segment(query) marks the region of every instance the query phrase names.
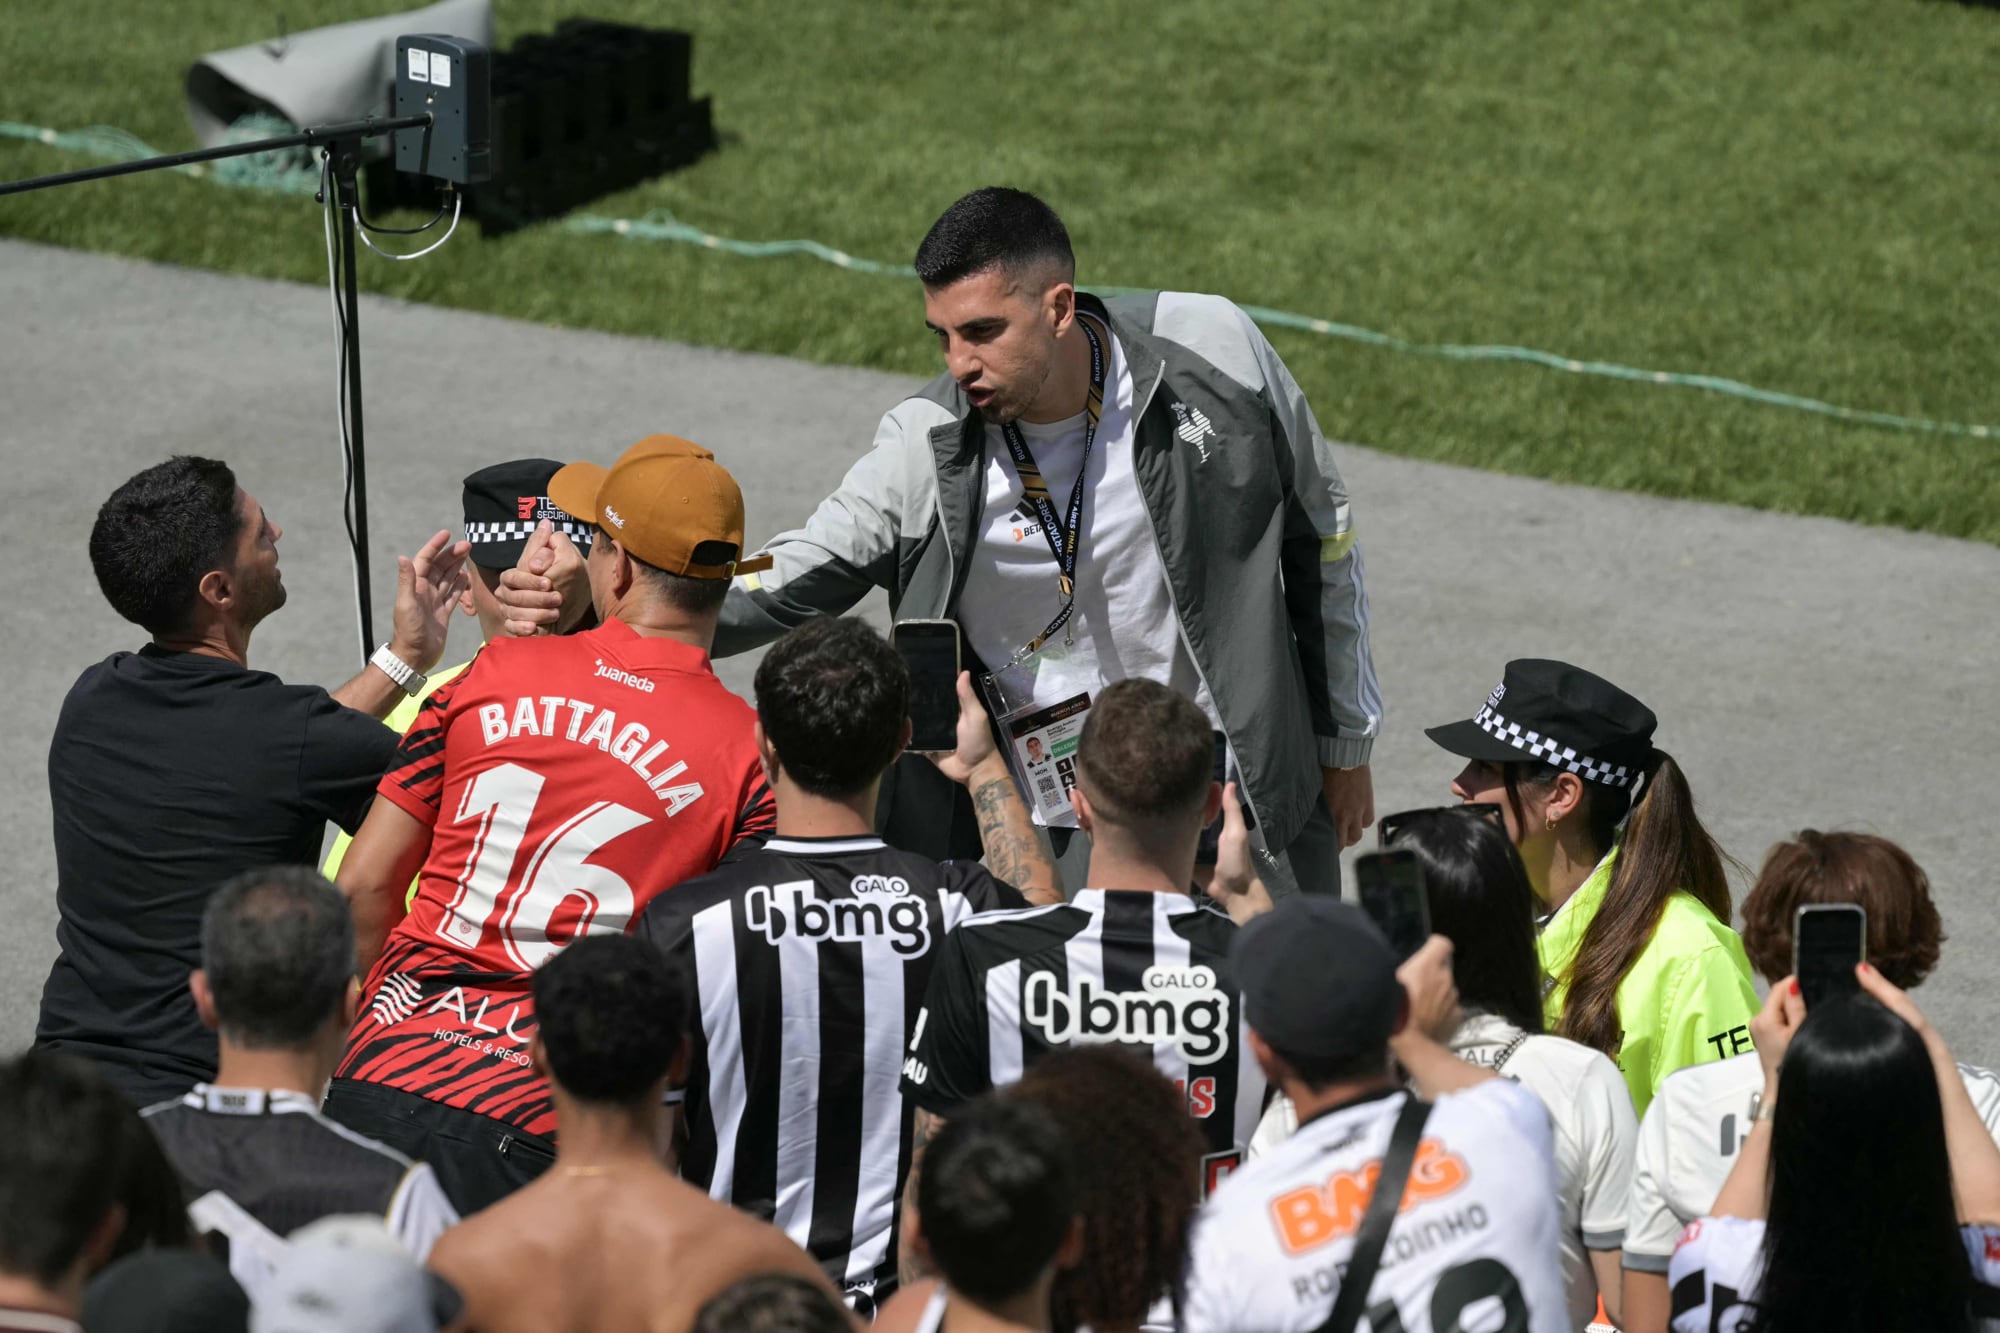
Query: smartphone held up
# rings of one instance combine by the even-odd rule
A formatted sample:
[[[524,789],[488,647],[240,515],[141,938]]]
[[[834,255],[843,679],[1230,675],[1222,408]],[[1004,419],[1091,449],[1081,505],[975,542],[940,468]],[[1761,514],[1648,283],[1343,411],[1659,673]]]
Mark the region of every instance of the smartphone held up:
[[[1421,865],[1415,851],[1390,849],[1360,856],[1353,863],[1360,906],[1384,933],[1400,961],[1408,958],[1421,949],[1431,934],[1427,895]]]
[[[1858,904],[1811,904],[1798,907],[1794,922],[1794,951],[1793,970],[1807,1011],[1825,1001],[1860,990],[1855,967],[1866,959],[1867,911]]]
[[[959,708],[957,682],[960,671],[959,627],[950,619],[897,621],[892,631],[892,643],[905,660],[911,683],[909,708],[912,732],[909,748],[917,752],[948,753],[956,749]]]

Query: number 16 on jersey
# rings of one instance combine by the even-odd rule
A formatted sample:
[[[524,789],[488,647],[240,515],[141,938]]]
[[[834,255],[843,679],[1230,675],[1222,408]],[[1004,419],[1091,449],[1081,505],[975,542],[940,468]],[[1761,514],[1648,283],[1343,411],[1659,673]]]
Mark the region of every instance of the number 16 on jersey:
[[[632,888],[624,877],[587,859],[619,836],[652,822],[649,817],[615,802],[597,801],[559,823],[539,844],[516,876],[516,863],[544,786],[544,777],[520,764],[502,763],[477,775],[466,787],[454,822],[480,821],[473,847],[436,931],[441,937],[466,949],[477,949],[489,923],[494,926],[509,957],[524,970],[533,970],[571,940],[590,932],[622,932],[637,908]],[[567,913],[575,923],[560,941],[551,937],[552,925]]]

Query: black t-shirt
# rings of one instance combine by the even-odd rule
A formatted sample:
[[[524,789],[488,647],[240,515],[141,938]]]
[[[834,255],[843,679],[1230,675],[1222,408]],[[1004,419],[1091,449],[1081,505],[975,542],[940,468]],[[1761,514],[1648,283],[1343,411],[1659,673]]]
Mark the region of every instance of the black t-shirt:
[[[44,989],[36,1040],[96,1061],[139,1106],[176,1096],[215,1073],[216,1042],[200,1023],[187,987],[188,973],[199,965],[201,916],[211,891],[237,872],[273,864],[314,864],[329,820],[350,831],[357,827],[396,748],[397,734],[365,714],[343,707],[319,687],[287,685],[275,676],[203,654],[164,652],[150,645],[137,653],[118,653],[86,670],[66,698],[51,742],[48,766],[57,872],[59,954]]]

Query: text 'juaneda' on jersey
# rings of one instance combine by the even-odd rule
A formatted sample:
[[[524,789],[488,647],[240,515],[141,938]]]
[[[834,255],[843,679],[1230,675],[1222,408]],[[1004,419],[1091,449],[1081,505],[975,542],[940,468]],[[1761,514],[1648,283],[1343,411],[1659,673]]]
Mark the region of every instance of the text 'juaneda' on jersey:
[[[670,818],[704,795],[700,782],[672,784],[689,767],[683,759],[656,773],[652,769],[670,747],[666,740],[653,740],[649,728],[637,721],[620,724],[615,710],[565,696],[521,696],[511,709],[499,702],[479,706],[478,715],[485,744],[489,746],[511,738],[538,736],[593,746],[630,767],[666,806],[665,814]]]

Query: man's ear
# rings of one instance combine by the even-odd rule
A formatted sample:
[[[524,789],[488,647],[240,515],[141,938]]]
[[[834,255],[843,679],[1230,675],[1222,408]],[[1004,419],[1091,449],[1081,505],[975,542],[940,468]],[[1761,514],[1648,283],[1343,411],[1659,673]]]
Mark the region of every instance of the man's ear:
[[[1224,798],[1224,787],[1220,782],[1211,782],[1204,804],[1201,825],[1204,830],[1212,824],[1221,812]]]
[[[218,608],[228,607],[232,602],[235,594],[232,577],[225,570],[213,569],[203,575],[198,584],[197,590],[199,599]]]
[[[1094,824],[1094,815],[1091,805],[1080,784],[1070,787],[1069,798],[1077,816],[1079,828],[1086,833],[1092,832]]]
[[[86,1276],[93,1275],[104,1267],[123,1236],[129,1217],[126,1207],[120,1203],[113,1203],[105,1212],[92,1229],[83,1251]]]
[[[204,969],[197,968],[190,973],[189,986],[199,1017],[204,1026],[211,1030],[219,1030],[219,1021],[211,985]]]
[[[1074,1268],[1082,1262],[1085,1245],[1085,1219],[1079,1215],[1072,1218],[1069,1228],[1057,1249],[1053,1262],[1058,1271]]]
[[[622,601],[630,596],[638,577],[634,559],[622,543],[613,540],[612,551],[614,564],[612,587],[614,594]]]
[[[529,1037],[528,1052],[531,1067],[534,1073],[545,1080],[550,1080],[550,1073],[547,1062],[544,1045],[538,1029]]]
[[[1398,1014],[1391,1031],[1391,1037],[1399,1035],[1409,1026],[1412,1010],[1408,993],[1405,988],[1401,993],[1399,1003]]]
[[[766,781],[775,789],[781,769],[778,756],[759,718],[753,725],[754,742]]]
[[[905,752],[913,733],[913,725],[910,719],[905,717],[890,761],[892,765]]]
[[[344,990],[339,1012],[342,1033],[350,1031],[359,1011],[359,1004],[362,992],[360,980],[356,977]]]
[[[1044,307],[1048,314],[1052,332],[1061,334],[1074,325],[1077,311],[1075,287],[1069,280],[1058,280],[1046,289],[1043,298]]]
[[[682,1036],[668,1070],[668,1086],[676,1088],[685,1086],[691,1062],[692,1047],[689,1038]]]
[[[1254,1029],[1246,1029],[1248,1046],[1257,1064],[1272,1085],[1278,1085],[1284,1077],[1293,1073],[1289,1067]]]

